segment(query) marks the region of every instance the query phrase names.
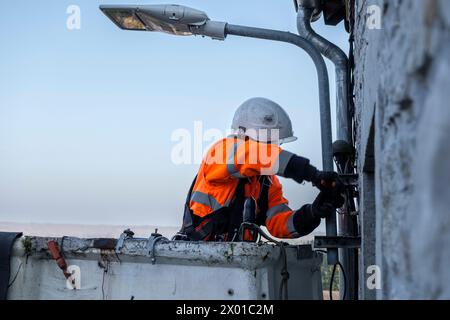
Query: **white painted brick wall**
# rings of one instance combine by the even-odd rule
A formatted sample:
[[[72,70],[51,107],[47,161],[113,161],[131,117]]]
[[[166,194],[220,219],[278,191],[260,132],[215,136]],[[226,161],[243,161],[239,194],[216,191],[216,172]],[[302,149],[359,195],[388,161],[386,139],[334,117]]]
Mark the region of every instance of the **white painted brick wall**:
[[[377,293],[377,297],[387,299],[450,298],[450,2],[446,0],[357,0],[356,51],[357,147],[359,155],[359,167],[363,168],[366,154],[370,153],[369,136],[372,120],[375,128],[375,192],[376,214],[370,211],[370,200],[362,206],[363,220],[368,221],[363,227],[363,233],[369,235],[364,240],[368,253],[376,251],[376,257],[364,257],[368,261],[376,261],[382,269],[382,290]],[[371,5],[378,5],[382,10],[382,30],[370,30],[366,27],[367,9]],[[364,290],[366,298],[373,298],[374,293]],[[373,186],[368,186],[363,192],[372,191]],[[374,217],[376,230],[372,226]],[[362,286],[366,280],[362,277]]]

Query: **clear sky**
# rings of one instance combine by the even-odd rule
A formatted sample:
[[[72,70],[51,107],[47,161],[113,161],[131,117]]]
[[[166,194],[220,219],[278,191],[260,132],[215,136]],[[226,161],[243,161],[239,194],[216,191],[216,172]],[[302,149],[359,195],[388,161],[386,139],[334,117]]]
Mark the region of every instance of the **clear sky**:
[[[224,131],[229,128],[235,109],[248,98],[258,96],[270,98],[282,105],[291,116],[299,141],[285,146],[288,150],[309,158],[316,166],[321,167],[321,155],[317,79],[314,67],[307,55],[297,48],[286,44],[232,37],[223,42],[197,37],[179,37],[147,32],[126,32],[117,28],[98,9],[99,4],[159,4],[165,1],[148,1],[46,0],[34,1],[14,0],[0,3],[0,192],[0,221],[100,224],[135,224],[176,226],[180,224],[185,197],[198,165],[174,165],[171,160],[171,150],[177,142],[171,141],[171,134],[182,127],[193,133],[195,121],[202,121],[204,129],[216,128]],[[173,2],[204,10],[213,20],[296,32],[294,7],[291,0],[182,0]],[[313,200],[316,193],[311,187],[282,179],[286,194],[294,210]],[[315,25],[317,31],[347,50],[347,36],[342,25],[337,28],[325,26],[320,22]],[[81,10],[81,30],[69,30],[66,25],[69,5],[78,5]],[[332,93],[334,98],[334,70],[329,64]]]

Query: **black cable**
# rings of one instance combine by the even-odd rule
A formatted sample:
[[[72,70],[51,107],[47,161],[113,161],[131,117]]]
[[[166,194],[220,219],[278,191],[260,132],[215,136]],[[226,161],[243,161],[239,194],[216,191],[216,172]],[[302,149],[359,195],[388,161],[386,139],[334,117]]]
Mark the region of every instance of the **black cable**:
[[[277,245],[280,245],[282,242],[276,240],[268,235],[257,225],[253,223],[245,222],[243,223],[242,223],[238,231],[238,234],[241,239],[242,239],[243,231],[245,230],[242,230],[246,227],[250,229],[255,229],[259,234],[262,238],[264,238],[270,242],[271,242]]]
[[[15,275],[12,280],[8,285],[7,288],[9,289],[14,283],[15,282],[22,267],[23,263],[21,262],[17,270]]]
[[[343,300],[347,299],[346,298],[347,284],[346,274],[344,269],[341,263],[339,261],[338,264],[341,270],[343,277],[344,284],[343,288],[344,286]]]
[[[281,254],[283,257],[283,265],[281,273],[282,279],[279,289],[279,300],[283,300],[283,293],[284,295],[284,300],[288,300],[288,281],[290,276],[288,271],[287,268],[287,255],[286,253],[284,244],[280,246]]]
[[[105,282],[105,276],[109,270],[109,261],[106,261],[106,265],[104,267],[102,278],[102,282],[101,286],[102,292],[102,300],[105,300],[105,290],[104,286]]]
[[[333,286],[335,274],[336,268],[338,264],[342,270],[343,270],[342,266],[340,262],[339,261],[337,265],[336,263],[333,267],[332,275],[331,276],[329,286],[329,292],[330,300],[332,301],[333,299],[332,294],[333,290]],[[319,252],[325,254],[325,256],[328,252],[325,250],[315,250],[315,252]],[[346,292],[345,294],[344,292],[344,300],[345,298]],[[345,275],[343,271],[344,276],[344,280],[345,279]]]
[[[244,227],[251,229],[255,229],[259,233],[260,237],[264,238],[269,241],[280,247],[280,249],[283,261],[283,267],[281,272],[282,278],[279,290],[279,299],[283,301],[283,292],[284,294],[284,299],[287,300],[288,298],[288,287],[289,273],[287,267],[287,256],[285,248],[285,243],[276,240],[265,233],[258,225],[250,223],[242,223],[239,229],[239,235],[242,232]],[[333,291],[333,285],[337,266],[339,266],[343,276],[344,285],[343,300],[347,299],[346,298],[347,284],[347,279],[346,274],[341,262],[339,262],[333,266],[332,276],[330,280],[329,289],[330,300],[332,301],[333,299],[332,295]],[[315,250],[316,252],[327,253],[327,251],[323,250]]]
[[[331,302],[333,299],[332,294],[333,290],[333,286],[335,274],[336,269],[337,265],[336,263],[333,267],[332,275],[330,279],[329,288],[329,295]],[[315,252],[319,252],[325,254],[325,256],[328,252],[325,250],[315,250]],[[339,264],[340,266],[340,263]]]
[[[290,275],[289,274],[287,264],[286,244],[280,241],[278,241],[268,235],[257,225],[252,223],[245,222],[241,224],[238,232],[239,236],[243,235],[244,228],[253,229],[257,231],[261,238],[264,238],[270,242],[274,243],[276,245],[280,248],[280,252],[283,263],[283,266],[281,272],[281,276],[282,278],[279,289],[279,300],[288,300],[288,283]]]
[[[105,275],[107,271],[105,269],[103,272],[102,279],[102,283],[101,287],[102,291],[102,300],[105,300],[105,296],[104,285]]]
[[[329,290],[330,301],[333,301],[333,287],[335,274],[337,266],[337,264],[335,264],[333,268],[332,274],[330,279]]]
[[[333,299],[332,294],[333,290],[334,279],[337,266],[339,266],[343,276],[343,279],[339,279],[343,281],[344,281],[343,284],[344,290],[343,295],[343,299],[341,300],[345,300],[346,299],[347,283],[347,279],[345,271],[341,263],[339,262],[334,265],[332,273],[330,280],[329,290],[330,300],[332,301]]]

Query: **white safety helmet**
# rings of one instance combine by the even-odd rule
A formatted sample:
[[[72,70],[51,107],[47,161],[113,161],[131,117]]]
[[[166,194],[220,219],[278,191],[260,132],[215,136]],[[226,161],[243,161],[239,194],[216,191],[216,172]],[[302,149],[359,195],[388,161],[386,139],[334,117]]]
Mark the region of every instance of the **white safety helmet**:
[[[292,123],[288,115],[282,107],[276,103],[266,98],[252,98],[243,103],[236,111],[234,117],[232,124],[232,128],[235,134],[241,136],[246,136],[256,141],[270,143],[277,143],[279,144],[292,142],[297,140],[292,129]]]

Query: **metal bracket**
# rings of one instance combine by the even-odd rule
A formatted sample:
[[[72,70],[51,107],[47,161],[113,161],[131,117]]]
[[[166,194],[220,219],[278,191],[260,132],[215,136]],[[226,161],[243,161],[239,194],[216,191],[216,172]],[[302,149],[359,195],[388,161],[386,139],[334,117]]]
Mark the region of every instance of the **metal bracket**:
[[[318,20],[323,12],[325,24],[334,26],[338,25],[341,21],[345,20],[345,27],[347,32],[350,32],[349,23],[352,8],[353,0],[293,0],[296,11],[298,11],[300,5],[311,7],[315,8],[315,10],[313,22]]]
[[[123,231],[124,232],[120,235],[119,239],[116,244],[115,251],[116,253],[120,253],[123,247],[125,240],[133,238],[134,234],[134,232],[129,229],[127,229]]]
[[[359,175],[357,174],[339,174],[339,177],[345,186],[358,187],[359,183],[358,178],[359,180]]]
[[[151,261],[153,265],[154,264],[156,263],[155,248],[156,243],[161,240],[169,240],[157,232],[158,230],[157,228],[154,233],[152,233],[148,240],[146,251],[147,256],[151,257]]]
[[[341,0],[328,0],[325,2],[323,2],[323,8],[325,24],[330,25],[336,26],[338,24],[342,21],[345,20],[347,15],[345,2]]]
[[[333,237],[319,236],[314,237],[314,249],[337,249],[341,248],[354,249],[361,247],[361,237],[347,237],[341,236]]]

